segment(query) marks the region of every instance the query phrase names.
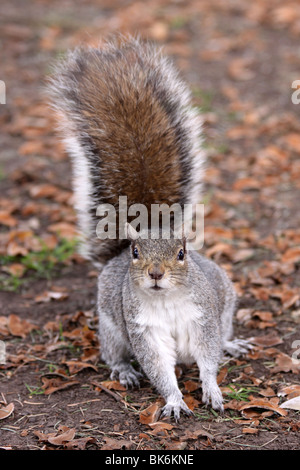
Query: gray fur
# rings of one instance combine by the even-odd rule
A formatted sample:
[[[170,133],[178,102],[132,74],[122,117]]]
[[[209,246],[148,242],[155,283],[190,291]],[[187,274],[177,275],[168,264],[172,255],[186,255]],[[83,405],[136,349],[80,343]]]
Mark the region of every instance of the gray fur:
[[[168,315],[162,307],[178,294],[193,304],[199,316],[189,320],[189,312],[183,307],[179,314],[191,322],[189,326],[194,335],[190,340],[193,352],[188,361],[196,362],[199,367],[203,393],[203,402],[211,405],[216,410],[223,411],[222,395],[216,381],[218,365],[224,351],[236,355],[247,350],[247,344],[242,341],[237,342],[231,341],[232,329],[232,317],[235,309],[236,297],[233,287],[225,272],[213,262],[206,259],[197,252],[186,254],[186,270],[175,277],[176,267],[169,273],[170,279],[174,276],[174,287],[149,294],[147,301],[147,289],[140,285],[144,278],[146,270],[137,269],[131,258],[129,249],[110,261],[99,276],[99,293],[98,297],[99,329],[102,357],[112,370],[112,376],[119,379],[124,386],[137,385],[140,374],[129,364],[132,358],[137,359],[143,371],[165,400],[164,415],[174,413],[174,417],[178,420],[181,411],[191,414],[182,397],[175,375],[175,362],[185,360],[177,349],[176,335],[168,337],[168,343],[161,350],[158,340],[161,332],[156,330],[170,327],[163,322],[164,315]],[[182,242],[173,240],[140,241],[139,247],[146,255],[148,266],[150,262],[173,261],[172,254]],[[153,319],[153,324],[148,324],[147,311],[145,303],[155,303],[159,298],[164,299],[158,317]],[[173,321],[175,325],[178,318],[166,317],[166,322]]]

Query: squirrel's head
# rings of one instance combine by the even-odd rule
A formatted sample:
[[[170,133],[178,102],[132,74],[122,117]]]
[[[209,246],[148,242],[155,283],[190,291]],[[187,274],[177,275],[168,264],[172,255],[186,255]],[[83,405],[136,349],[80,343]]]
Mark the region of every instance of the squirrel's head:
[[[187,251],[185,238],[180,239],[176,238],[172,235],[168,239],[161,236],[157,239],[146,238],[129,226],[128,231],[128,237],[131,241],[130,251],[131,255],[131,260],[130,273],[132,281],[142,289],[151,295],[159,295],[168,293],[171,290],[186,285],[187,259]]]

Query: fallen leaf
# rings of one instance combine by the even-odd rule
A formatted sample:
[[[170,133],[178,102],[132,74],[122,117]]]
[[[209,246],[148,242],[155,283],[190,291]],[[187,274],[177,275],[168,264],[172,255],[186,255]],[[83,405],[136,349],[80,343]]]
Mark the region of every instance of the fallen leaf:
[[[77,229],[76,229],[75,225],[65,222],[61,222],[53,224],[52,224],[48,226],[48,230],[51,232],[56,233],[63,238],[67,239],[68,240],[73,240],[75,236],[76,237],[77,233]]]
[[[289,249],[282,255],[281,260],[284,263],[296,263],[300,261],[300,247],[293,247]]]
[[[286,144],[290,149],[298,153],[300,152],[300,137],[299,133],[290,133],[282,137],[282,142]]]
[[[228,370],[228,368],[227,367],[223,367],[220,371],[217,377],[217,382],[219,386],[227,376]]]
[[[280,407],[286,409],[300,410],[300,396],[297,396],[281,404]]]
[[[1,210],[0,213],[0,224],[10,227],[14,227],[18,224],[18,220],[14,217],[12,216],[10,212],[5,210]]]
[[[238,57],[240,58],[235,58],[231,60],[229,64],[227,69],[229,77],[237,81],[247,81],[252,79],[255,77],[255,73],[249,68],[253,63],[253,62],[250,58]]]
[[[151,423],[149,423],[149,426],[154,430],[149,434],[153,435],[158,436],[168,436],[168,431],[172,430],[174,427],[174,426],[166,422],[158,421],[157,422]]]
[[[64,444],[64,448],[71,450],[84,450],[86,449],[86,445],[90,442],[91,443],[96,443],[96,439],[92,437],[81,437],[83,438],[74,439]]]
[[[161,408],[158,404],[154,403],[145,409],[141,411],[140,416],[140,422],[144,424],[156,423],[160,414]]]
[[[36,326],[24,319],[22,319],[18,316],[14,314],[11,314],[10,316],[9,314],[7,326],[9,330],[10,333],[14,336],[18,336],[24,338],[25,338],[27,334],[34,330],[38,329],[38,327]]]
[[[261,187],[261,183],[257,178],[247,177],[246,177],[238,179],[234,184],[233,187],[234,190],[242,191],[240,190],[260,189]]]
[[[69,296],[69,294],[65,292],[47,291],[43,293],[38,295],[35,297],[35,301],[38,303],[44,303],[49,302],[52,300],[64,300],[68,298]]]
[[[259,392],[259,394],[265,397],[272,397],[276,395],[274,391],[271,387],[269,387],[265,389],[260,389]]]
[[[45,395],[49,395],[57,391],[59,391],[70,387],[79,383],[79,382],[75,380],[71,380],[67,381],[60,378],[53,378],[49,379],[45,377],[42,377],[42,381],[43,383],[42,388],[44,391]]]
[[[251,258],[252,258],[255,253],[256,252],[252,249],[241,249],[236,251],[235,251],[232,257],[233,262],[236,263],[247,260]]]
[[[245,434],[256,434],[258,433],[258,429],[256,428],[246,427],[242,429],[242,433]]]
[[[284,386],[280,388],[278,392],[278,396],[284,396],[288,395],[290,399],[298,396],[300,396],[300,385],[298,384],[294,384],[292,385]]]
[[[273,346],[275,345],[282,344],[282,340],[277,334],[272,332],[271,334],[255,337],[250,337],[249,342],[258,346],[267,347]]]
[[[184,397],[184,401],[190,410],[192,411],[199,406],[200,402],[191,395],[190,394],[186,394]]]
[[[0,316],[0,334],[4,336],[8,336],[9,335],[9,331],[7,326],[8,324],[8,318],[4,316]]]
[[[279,372],[287,372],[291,371],[293,373],[298,374],[300,371],[300,360],[298,360],[288,356],[288,355],[281,352],[279,352],[276,358],[276,365],[272,370],[274,373]]]
[[[253,309],[248,308],[246,309],[239,309],[236,314],[236,319],[237,317],[238,322],[243,324],[250,320],[252,317]]]
[[[192,380],[188,380],[184,382],[184,386],[186,391],[191,392],[197,390],[200,386],[199,382],[196,382]]]
[[[1,270],[10,274],[15,277],[20,278],[22,277],[26,269],[27,268],[23,265],[19,263],[13,263],[5,267],[4,265]]]
[[[119,381],[104,381],[100,382],[103,386],[110,390],[125,391],[126,389],[126,387],[122,385],[121,385]]]
[[[200,428],[197,429],[189,430],[188,429],[182,437],[182,440],[198,440],[200,436],[201,437],[205,437],[211,440],[214,440],[214,436],[210,433],[204,429]]]
[[[123,450],[130,449],[132,448],[134,443],[131,441],[123,439],[118,440],[113,438],[107,437],[104,438],[105,443],[101,448],[101,450]]]
[[[8,417],[13,413],[14,409],[14,404],[13,402],[9,404],[0,408],[0,420],[4,419]]]
[[[60,426],[60,428],[58,428],[64,432],[59,433],[55,436],[48,437],[48,442],[56,446],[60,446],[73,440],[76,433],[76,429],[74,428],[68,428],[64,426]]]
[[[24,256],[28,254],[28,249],[23,246],[19,245],[18,243],[13,240],[14,241],[9,242],[7,246],[7,255],[12,256],[17,256],[19,255]]]
[[[78,361],[67,361],[63,363],[68,366],[69,370],[69,373],[72,375],[76,374],[84,369],[89,368],[91,368],[97,372],[99,372],[98,371],[97,367],[89,363]]]
[[[287,412],[284,411],[286,410],[283,410],[277,405],[273,403],[269,400],[266,400],[257,398],[253,398],[250,402],[243,404],[239,407],[239,411],[243,412],[244,410],[253,409],[251,408],[258,409],[264,409],[269,410],[273,412],[275,412],[281,415],[282,416],[286,416]]]
[[[165,429],[170,430],[174,428],[174,425],[171,424],[163,421],[158,421],[150,423],[149,422],[149,426],[153,429],[160,427],[161,429]]]

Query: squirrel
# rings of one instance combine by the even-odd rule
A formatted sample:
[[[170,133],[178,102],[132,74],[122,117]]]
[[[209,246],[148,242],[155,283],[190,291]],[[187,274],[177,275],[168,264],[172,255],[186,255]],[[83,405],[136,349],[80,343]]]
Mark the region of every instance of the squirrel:
[[[119,195],[127,195],[128,205],[140,203],[150,209],[152,204],[195,204],[199,202],[202,190],[204,155],[202,148],[201,117],[192,105],[191,94],[170,60],[152,44],[133,37],[119,37],[98,47],[79,47],[58,64],[50,81],[51,103],[58,113],[66,149],[72,160],[75,202],[82,239],[81,253],[99,268],[97,304],[101,355],[111,370],[111,377],[127,387],[138,386],[142,373],[132,365],[132,359],[137,360],[143,372],[166,402],[161,414],[179,419],[181,411],[188,415],[193,414],[183,399],[175,374],[175,363],[198,363],[202,385],[202,401],[223,412],[223,397],[217,382],[218,367],[224,351],[236,357],[248,350],[247,340],[231,339],[233,331],[232,320],[236,305],[236,293],[224,269],[194,250],[190,250],[186,236],[165,238],[161,236],[155,239],[144,237],[128,223],[126,240],[120,238],[99,240],[96,236],[97,217],[96,210],[100,204],[109,204],[117,208]]]

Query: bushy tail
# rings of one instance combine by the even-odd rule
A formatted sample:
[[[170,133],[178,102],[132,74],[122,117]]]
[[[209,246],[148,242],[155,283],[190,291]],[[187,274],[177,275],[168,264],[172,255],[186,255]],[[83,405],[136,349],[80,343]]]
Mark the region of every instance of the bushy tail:
[[[152,45],[130,37],[115,40],[99,48],[79,48],[72,52],[56,67],[49,86],[52,104],[59,114],[59,122],[66,148],[72,160],[75,201],[80,231],[82,235],[81,252],[85,257],[101,264],[120,252],[129,243],[125,240],[117,240],[99,240],[96,235],[96,226],[100,219],[96,215],[96,208],[101,204],[111,204],[118,209],[119,196],[127,196],[128,207],[135,203],[144,204],[149,211],[151,204],[195,203],[200,202],[203,155],[201,148],[201,120],[195,109],[191,106],[190,93],[169,61]]]

